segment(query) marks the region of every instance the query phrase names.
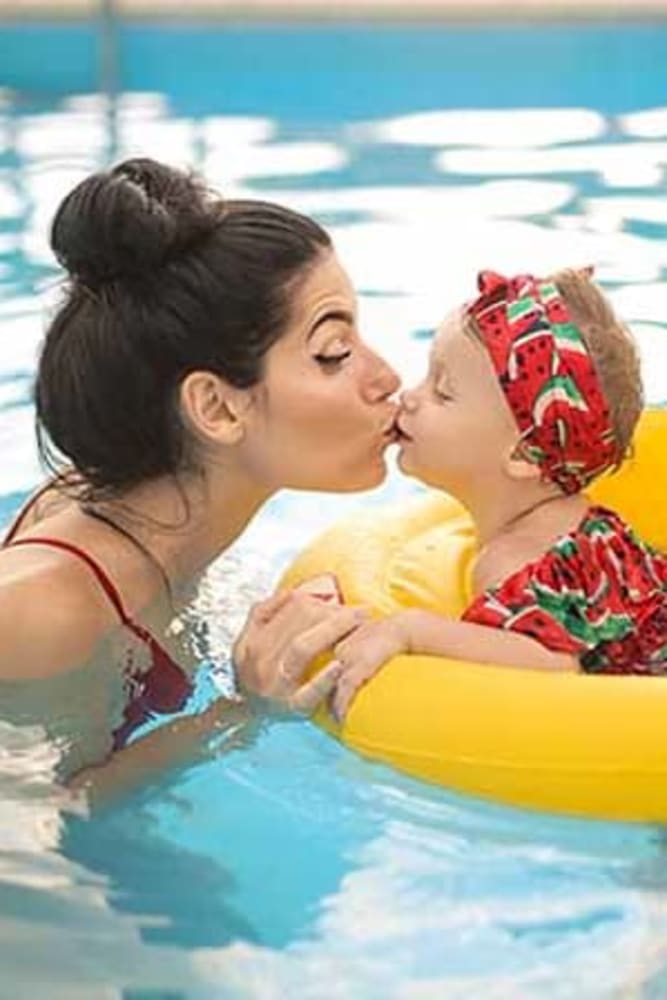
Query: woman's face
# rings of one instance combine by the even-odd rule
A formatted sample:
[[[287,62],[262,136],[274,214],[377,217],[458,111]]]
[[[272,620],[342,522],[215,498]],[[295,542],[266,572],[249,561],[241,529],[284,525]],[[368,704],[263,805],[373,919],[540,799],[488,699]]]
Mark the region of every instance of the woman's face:
[[[398,406],[390,398],[399,387],[399,379],[391,367],[362,341],[357,328],[357,304],[352,285],[333,251],[324,253],[295,290],[289,329],[266,354],[264,375],[260,383],[251,389],[252,403],[247,416],[244,457],[253,477],[272,489],[286,488],[329,491],[354,491],[373,487],[382,481],[386,473],[385,450],[395,439],[394,420]]]

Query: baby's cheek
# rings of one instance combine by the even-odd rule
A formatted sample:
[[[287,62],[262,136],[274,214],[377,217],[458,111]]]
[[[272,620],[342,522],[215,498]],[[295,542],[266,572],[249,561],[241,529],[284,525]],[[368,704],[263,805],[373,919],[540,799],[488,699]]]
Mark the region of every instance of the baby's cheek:
[[[415,440],[418,447],[422,450],[426,450],[430,452],[440,448],[446,443],[448,436],[446,429],[439,427],[435,421],[428,421],[419,429]]]

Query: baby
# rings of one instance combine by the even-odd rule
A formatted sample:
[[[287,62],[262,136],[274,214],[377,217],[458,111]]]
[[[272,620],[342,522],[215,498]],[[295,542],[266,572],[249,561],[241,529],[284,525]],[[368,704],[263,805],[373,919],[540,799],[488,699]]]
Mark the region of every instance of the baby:
[[[399,418],[401,470],[460,499],[474,519],[479,544],[473,574],[473,600],[459,621],[414,608],[363,626],[337,645],[334,654],[345,670],[332,700],[334,715],[343,718],[356,691],[391,657],[408,652],[543,670],[667,674],[667,559],[644,543],[618,515],[606,508],[591,505],[582,491],[601,473],[617,468],[627,452],[643,401],[636,346],[587,271],[567,270],[543,280],[525,274],[509,279],[487,271],[479,275],[479,298],[448,316],[436,334],[426,377],[416,388],[404,393]]]

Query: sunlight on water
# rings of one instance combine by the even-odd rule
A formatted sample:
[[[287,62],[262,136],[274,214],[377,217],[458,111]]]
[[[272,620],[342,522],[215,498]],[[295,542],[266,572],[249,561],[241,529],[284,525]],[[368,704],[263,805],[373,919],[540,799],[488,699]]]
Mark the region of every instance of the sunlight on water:
[[[465,145],[533,148],[594,139],[603,135],[606,129],[604,117],[596,112],[584,109],[517,109],[500,111],[462,110],[424,113],[406,116],[379,124],[370,132],[380,141],[421,146],[454,146]]]
[[[623,116],[620,119],[622,128],[628,135],[647,139],[662,138],[667,136],[667,108],[655,108]]]
[[[217,178],[216,183],[223,185],[235,180],[266,177],[306,175],[316,172],[340,169],[346,165],[347,158],[343,152],[332,144],[316,143],[275,143],[262,147],[247,146],[246,150],[238,149],[232,154],[224,150],[219,153],[209,153],[200,166],[205,175]]]
[[[480,176],[497,176],[523,174],[530,176],[535,175],[586,173],[596,174],[608,187],[653,187],[661,183],[662,169],[667,161],[667,143],[636,142],[630,147],[618,144],[591,144],[560,148],[536,149],[529,146],[509,152],[502,148],[478,150],[466,149],[441,152],[436,159],[441,171]]]
[[[527,815],[430,789],[356,758],[307,725],[274,721],[218,747],[211,755],[92,820],[64,811],[51,781],[59,748],[44,742],[42,730],[0,725],[0,946],[3,989],[41,996],[119,996],[122,989],[191,997],[418,998],[666,997],[667,905],[662,834],[652,829]],[[267,115],[177,114],[163,93],[123,93],[113,105],[93,94],[78,94],[35,108],[20,95],[0,91],[0,447],[4,459],[0,487],[3,521],[38,479],[29,386],[45,319],[60,293],[46,234],[55,206],[72,185],[109,159],[148,153],[199,169],[226,194],[273,198],[320,217],[327,225],[359,291],[363,335],[395,365],[408,384],[421,376],[432,330],[446,311],[472,295],[477,269],[549,271],[560,266],[591,264],[639,339],[649,402],[667,400],[667,210],[665,196],[667,108],[649,107],[614,118],[595,108],[432,110],[378,120],[298,128]],[[311,535],[354,506],[410,495],[416,487],[393,472],[387,485],[366,498],[287,495],[274,501],[213,571],[199,610],[208,619],[222,660],[249,602],[264,594],[286,561]]]

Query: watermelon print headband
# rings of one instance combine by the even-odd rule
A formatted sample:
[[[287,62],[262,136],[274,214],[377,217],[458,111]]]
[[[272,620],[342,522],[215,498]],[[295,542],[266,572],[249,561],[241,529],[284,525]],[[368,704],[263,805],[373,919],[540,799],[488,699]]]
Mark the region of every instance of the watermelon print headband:
[[[554,482],[567,494],[579,491],[618,460],[618,451],[608,406],[590,355],[581,334],[555,284],[529,275],[507,278],[486,270],[478,275],[479,297],[465,307],[464,312],[474,319],[520,433],[519,451],[525,459],[538,465],[546,478]]]

